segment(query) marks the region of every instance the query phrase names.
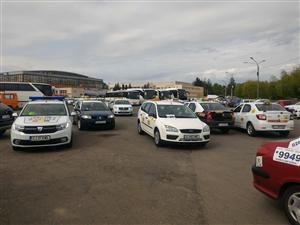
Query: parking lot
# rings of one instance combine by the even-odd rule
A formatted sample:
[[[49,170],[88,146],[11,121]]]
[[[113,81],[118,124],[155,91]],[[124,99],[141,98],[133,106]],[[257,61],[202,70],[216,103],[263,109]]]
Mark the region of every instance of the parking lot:
[[[58,148],[52,148],[22,151],[15,152],[11,148],[9,140],[9,131],[0,139],[0,194],[0,224],[289,224],[283,213],[275,202],[254,189],[252,185],[251,165],[253,164],[257,148],[265,141],[277,141],[285,139],[275,134],[263,134],[256,137],[249,137],[245,132],[238,130],[233,130],[226,134],[212,133],[211,142],[204,148],[199,147],[169,146],[160,148],[156,147],[152,138],[147,135],[139,136],[136,130],[136,114],[132,117],[116,117],[116,130],[79,131],[74,125],[74,141],[72,149]],[[300,120],[295,120],[295,129],[286,140],[298,137],[300,133]]]

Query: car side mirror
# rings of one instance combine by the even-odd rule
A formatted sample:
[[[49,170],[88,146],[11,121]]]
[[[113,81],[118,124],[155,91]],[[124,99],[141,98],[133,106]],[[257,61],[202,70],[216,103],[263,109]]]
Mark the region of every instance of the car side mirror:
[[[76,116],[77,115],[75,111],[72,111],[71,114],[71,116]]]
[[[18,117],[18,113],[16,112],[15,112],[11,115],[15,118]]]

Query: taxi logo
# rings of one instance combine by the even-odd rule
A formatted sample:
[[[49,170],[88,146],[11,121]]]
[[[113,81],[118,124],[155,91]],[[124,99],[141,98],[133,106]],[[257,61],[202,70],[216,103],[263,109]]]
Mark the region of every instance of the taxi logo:
[[[43,127],[37,127],[37,129],[40,133],[43,129]]]

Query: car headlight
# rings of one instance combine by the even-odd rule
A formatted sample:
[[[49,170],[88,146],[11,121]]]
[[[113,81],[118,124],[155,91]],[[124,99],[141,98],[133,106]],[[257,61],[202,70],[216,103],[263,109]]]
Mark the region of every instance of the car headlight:
[[[172,126],[166,125],[165,124],[166,131],[169,132],[178,132],[178,129]]]
[[[91,115],[82,115],[81,118],[86,119],[91,119],[92,118]]]
[[[108,119],[109,117],[110,119],[115,117],[114,116],[113,114],[110,115],[108,115]]]
[[[66,129],[69,125],[69,123],[66,123],[58,125],[56,127],[57,130],[61,130]]]
[[[203,129],[203,132],[210,132],[210,129],[208,125],[205,125]]]
[[[18,125],[19,124],[14,124],[13,127],[13,129],[17,131],[22,131],[20,132],[24,131],[24,126]]]

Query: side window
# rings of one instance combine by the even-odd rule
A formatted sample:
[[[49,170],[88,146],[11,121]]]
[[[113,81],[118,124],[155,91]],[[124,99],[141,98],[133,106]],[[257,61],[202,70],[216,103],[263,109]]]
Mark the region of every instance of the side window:
[[[156,113],[156,109],[154,104],[150,104],[150,106],[148,114],[153,114],[154,116],[155,118],[157,114]]]
[[[141,107],[141,110],[145,112],[146,112],[146,107],[150,104],[148,103],[143,103]]]
[[[235,112],[240,112],[243,105],[241,105],[237,107],[234,111]]]
[[[194,113],[195,111],[196,107],[195,103],[190,103],[189,107]]]
[[[145,109],[144,111],[147,113],[148,113],[151,105],[151,103],[146,103],[144,110]]]
[[[242,113],[243,112],[244,113],[252,111],[251,110],[251,105],[247,104],[243,107]]]
[[[183,103],[185,104],[183,105],[188,107],[189,103]]]

